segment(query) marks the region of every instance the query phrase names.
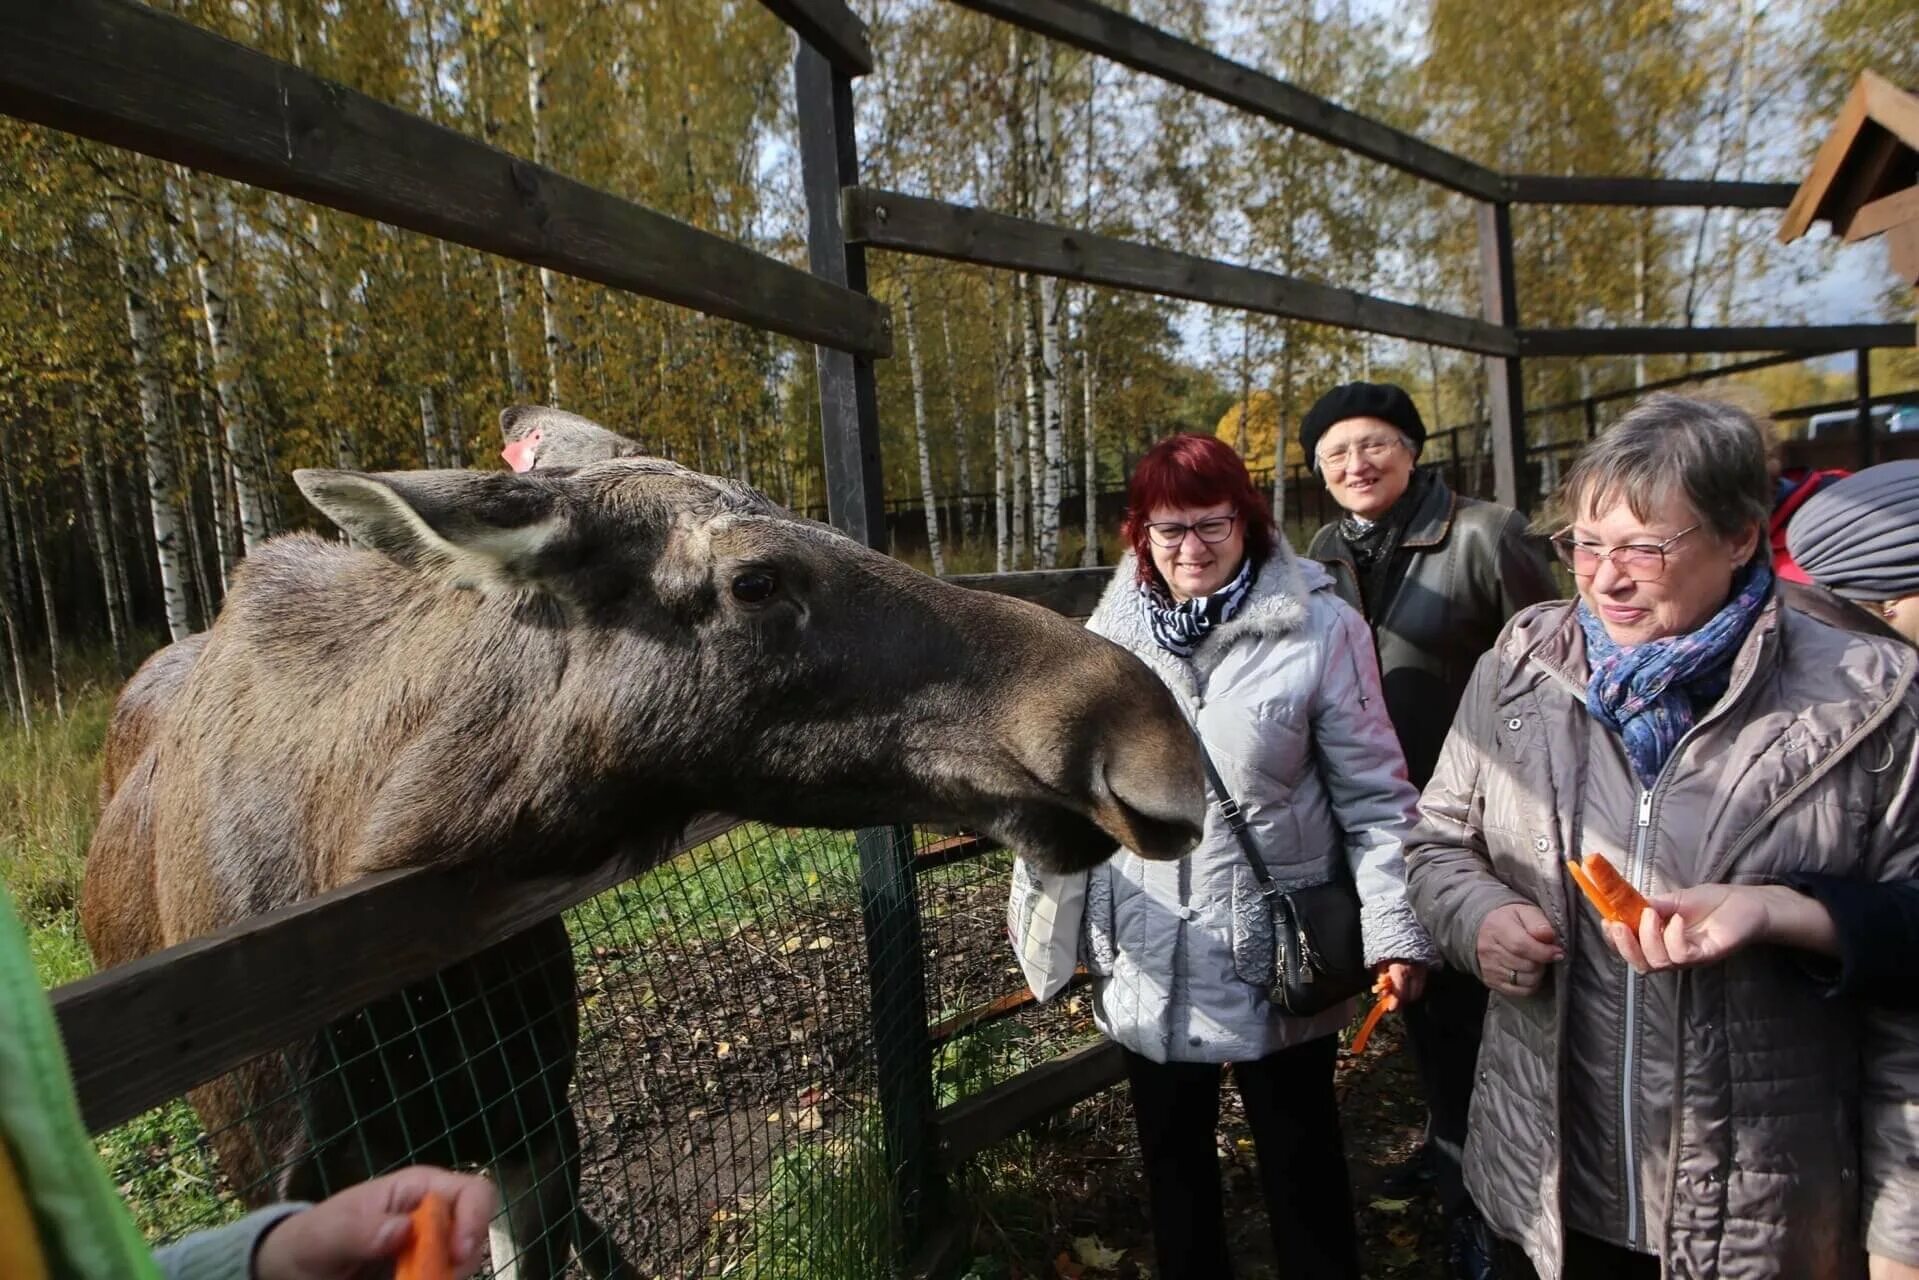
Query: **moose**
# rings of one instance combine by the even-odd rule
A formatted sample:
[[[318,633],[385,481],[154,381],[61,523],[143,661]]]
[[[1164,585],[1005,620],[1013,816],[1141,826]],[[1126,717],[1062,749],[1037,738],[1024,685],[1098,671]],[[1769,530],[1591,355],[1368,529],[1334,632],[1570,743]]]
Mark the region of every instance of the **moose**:
[[[151,658],[123,693],[107,743],[103,814],[89,855],[82,921],[99,962],[117,964],[385,869],[470,863],[504,876],[591,866],[618,852],[657,860],[696,812],[718,810],[782,825],[846,827],[915,820],[977,829],[1056,869],[1092,866],[1120,843],[1148,857],[1177,858],[1199,837],[1204,794],[1190,732],[1166,690],[1130,654],[1035,605],[944,584],[778,507],[756,491],[657,459],[625,456],[572,469],[518,473],[298,471],[295,483],[355,544],[298,533],[270,541],[242,565],[214,627]],[[227,1174],[249,1199],[311,1198],[409,1159],[491,1166],[506,1203],[492,1249],[500,1273],[547,1280],[576,1255],[593,1276],[631,1276],[610,1236],[580,1208],[578,1128],[568,1101],[577,1040],[571,949],[557,918],[491,947],[286,1051],[197,1089],[192,1097]]]

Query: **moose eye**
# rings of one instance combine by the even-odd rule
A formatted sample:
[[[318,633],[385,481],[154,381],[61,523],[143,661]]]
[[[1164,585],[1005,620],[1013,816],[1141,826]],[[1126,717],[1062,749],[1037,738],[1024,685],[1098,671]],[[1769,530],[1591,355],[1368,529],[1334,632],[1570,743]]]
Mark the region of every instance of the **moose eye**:
[[[739,574],[732,580],[731,591],[734,598],[744,604],[759,604],[770,598],[776,589],[776,581],[771,574],[760,571],[750,571]]]

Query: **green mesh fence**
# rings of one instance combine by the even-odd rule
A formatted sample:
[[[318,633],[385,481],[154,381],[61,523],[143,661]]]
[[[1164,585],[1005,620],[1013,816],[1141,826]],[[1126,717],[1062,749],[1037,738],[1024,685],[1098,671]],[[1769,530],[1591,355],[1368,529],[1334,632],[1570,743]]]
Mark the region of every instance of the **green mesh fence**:
[[[101,1136],[100,1147],[138,1221],[156,1243],[239,1215],[250,1202],[314,1196],[415,1160],[490,1168],[507,1204],[493,1238],[495,1267],[511,1260],[517,1277],[611,1274],[861,1280],[894,1274],[907,1236],[941,1213],[922,1130],[932,1097],[909,865],[911,831],[844,834],[746,825],[331,1027],[324,1034],[229,1076],[203,1113],[226,1121],[208,1133],[195,1109],[179,1101]],[[936,945],[945,953],[968,931],[984,963],[1003,970],[1003,929],[955,919]],[[902,1221],[895,1187],[917,1188]],[[889,1124],[881,1099],[906,1118]]]

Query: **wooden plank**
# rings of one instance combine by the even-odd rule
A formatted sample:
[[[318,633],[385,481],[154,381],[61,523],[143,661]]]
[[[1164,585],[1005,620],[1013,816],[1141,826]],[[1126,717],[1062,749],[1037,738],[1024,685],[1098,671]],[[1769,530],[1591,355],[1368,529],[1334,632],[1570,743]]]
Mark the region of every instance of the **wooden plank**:
[[[270,1053],[377,999],[635,876],[646,864],[616,858],[581,876],[513,879],[490,876],[473,867],[383,873],[60,987],[51,994],[84,1119],[94,1133],[126,1121],[258,1056]],[[668,858],[716,838],[739,824],[733,817],[706,815],[695,821]]]
[[[1067,617],[1081,618],[1090,616],[1113,577],[1114,569],[1107,567],[1045,570],[992,574],[986,573],[949,575],[942,580],[957,586],[1012,596],[1041,605]]]
[[[1000,842],[989,837],[974,835],[956,835],[933,842],[918,849],[915,855],[916,872],[921,873],[971,860],[1005,847]]]
[[[1864,130],[1848,156],[1847,161],[1826,202],[1826,212],[1830,216],[1834,233],[1844,237],[1860,207],[1911,185],[1919,176],[1915,169],[1915,153],[1890,132],[1873,122]]]
[[[962,6],[1098,55],[1459,192],[1481,199],[1504,198],[1504,178],[1489,168],[1126,15],[1089,0],[955,0]]]
[[[1589,397],[1571,399],[1540,406],[1529,406],[1528,412],[1533,415],[1564,413],[1587,406],[1634,398],[1674,387],[1700,384],[1741,373],[1755,371],[1788,363],[1795,363],[1843,349],[1838,346],[1827,350],[1793,351],[1775,353],[1753,359],[1728,363],[1595,394]]]
[[[840,222],[841,189],[857,179],[858,163],[850,79],[829,64],[824,55],[802,42],[795,55],[795,88],[803,186],[807,205],[807,233],[811,270],[824,281],[865,294],[867,283],[864,250],[847,243]],[[823,345],[816,348],[824,474],[829,522],[863,544],[885,551],[887,540],[875,377],[871,359]]]
[[[1782,351],[1827,352],[1843,349],[1874,348],[1906,348],[1915,345],[1915,328],[1911,322],[1843,325],[1771,326],[1715,328],[1636,328],[1520,329],[1518,333],[1520,353],[1527,357],[1605,356],[1645,354],[1705,354],[1742,351]]]
[[[868,38],[866,24],[840,0],[761,0],[764,6],[795,32],[800,39],[822,54],[834,68],[850,77],[857,77],[873,73],[876,65]]]
[[[1795,194],[1782,221],[1777,237],[1783,242],[1791,242],[1804,234],[1821,214],[1829,189],[1840,170],[1855,138],[1867,121],[1867,96],[1872,72],[1865,72],[1853,86],[1831,130],[1815,155],[1813,164]]]
[[[1919,150],[1919,96],[1870,71],[1860,74],[1865,91],[1867,115],[1875,122],[1895,134],[1908,149]]]
[[[1902,223],[1919,220],[1919,185],[1863,204],[1854,214],[1843,235],[1845,242],[1852,243],[1883,233]]]
[[[569,275],[848,351],[884,356],[891,350],[885,309],[875,301],[712,234],[598,190],[129,0],[12,0],[0,7],[0,112]]]
[[[941,1159],[949,1169],[996,1143],[1125,1079],[1124,1059],[1117,1043],[1102,1040],[1023,1072],[1009,1080],[940,1109],[935,1119]]]
[[[1786,208],[1791,204],[1798,184],[1783,182],[1692,180],[1626,177],[1598,177],[1535,175],[1509,175],[1510,202],[1520,204],[1599,205],[1641,207],[1714,207],[1752,209]]]
[[[843,215],[849,240],[870,246],[1202,302],[1483,353],[1513,352],[1512,336],[1483,321],[1378,298],[1289,276],[1236,265],[1075,229],[939,201],[866,188],[845,191]]]
[[[1031,990],[1023,988],[961,1012],[934,1024],[928,1030],[928,1038],[936,1045],[978,1026],[1001,1020],[1038,1003]],[[1077,968],[1062,991],[1073,989],[1091,982],[1091,974],[1082,966]]]
[[[1523,372],[1518,356],[1487,356],[1485,372],[1489,387],[1488,408],[1491,428],[1495,501],[1514,510],[1526,511],[1530,500],[1522,464],[1527,456]],[[1483,318],[1508,333],[1518,325],[1517,288],[1510,205],[1502,203],[1481,203],[1476,211]]]

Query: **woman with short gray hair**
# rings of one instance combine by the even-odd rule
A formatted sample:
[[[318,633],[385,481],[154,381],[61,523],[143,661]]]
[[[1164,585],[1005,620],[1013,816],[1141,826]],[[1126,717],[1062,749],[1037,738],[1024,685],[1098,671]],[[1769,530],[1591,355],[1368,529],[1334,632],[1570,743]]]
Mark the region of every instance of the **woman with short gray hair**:
[[[1560,494],[1567,525],[1553,540],[1580,597],[1520,613],[1478,666],[1423,802],[1407,857],[1413,903],[1444,952],[1492,990],[1466,1159],[1469,1185],[1488,1222],[1527,1254],[1542,1276],[1861,1277],[1919,1276],[1919,1029],[1909,1017],[1824,998],[1822,983],[1770,945],[1751,946],[1711,966],[1642,973],[1626,962],[1566,872],[1565,861],[1598,852],[1655,905],[1692,886],[1719,881],[1774,882],[1808,871],[1876,883],[1919,875],[1919,710],[1913,650],[1894,641],[1840,631],[1781,605],[1767,558],[1768,484],[1762,428],[1739,408],[1708,400],[1660,394],[1641,402],[1575,462]],[[1656,909],[1638,918],[1641,939],[1661,923]]]

